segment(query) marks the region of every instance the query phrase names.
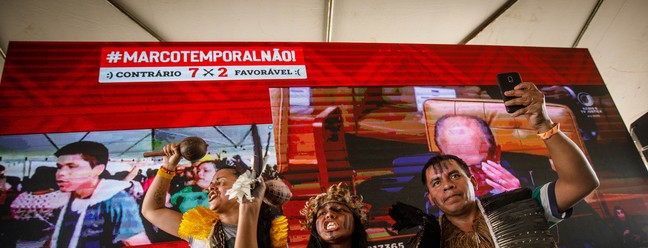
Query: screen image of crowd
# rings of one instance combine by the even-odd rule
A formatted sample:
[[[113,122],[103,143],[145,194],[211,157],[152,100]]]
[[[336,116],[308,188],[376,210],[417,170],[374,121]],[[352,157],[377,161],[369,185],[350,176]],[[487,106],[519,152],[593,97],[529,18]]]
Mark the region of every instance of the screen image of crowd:
[[[166,129],[15,135],[0,136],[0,153],[2,157],[0,182],[3,186],[0,197],[2,225],[0,232],[0,247],[113,247],[156,244],[182,244],[186,242],[163,231],[153,225],[140,214],[141,206],[146,193],[162,164],[160,157],[144,158],[142,153],[158,150],[166,144],[178,143],[188,136],[200,136],[208,143],[208,153],[196,162],[181,160],[167,193],[165,206],[181,213],[200,206],[208,207],[207,189],[219,165],[234,166],[249,166],[253,157],[252,140],[250,136],[250,125]],[[263,140],[266,165],[271,171],[276,163],[272,135],[272,125],[258,125]]]
[[[289,187],[294,197],[278,210],[289,219],[289,247],[305,247],[309,233],[302,228],[303,217],[299,212],[309,198],[340,182],[348,186],[353,194],[361,195],[369,212],[367,231],[371,247],[405,245],[417,230],[397,232],[390,227],[395,223],[387,213],[391,205],[400,200],[438,217],[440,211],[428,203],[420,178],[421,167],[430,157],[442,153],[454,154],[467,161],[480,186],[476,194],[483,197],[522,187],[533,187],[556,179],[551,162],[540,140],[529,138],[536,135],[506,113],[496,86],[405,86],[401,87],[318,87],[274,88],[270,90],[273,123],[259,126],[266,162]],[[166,198],[165,206],[182,213],[207,203],[207,194],[205,190],[219,163],[249,163],[253,156],[249,125],[186,128],[19,135],[0,136],[0,152],[2,168],[0,205],[2,210],[1,247],[90,247],[103,244],[114,246],[184,242],[150,224],[140,213],[143,198],[162,163],[159,158],[142,158],[142,153],[161,149],[165,144],[176,143],[189,136],[199,136],[209,143],[208,155],[195,162],[181,161]],[[615,247],[621,244],[629,247],[646,245],[645,229],[648,224],[648,215],[643,212],[648,201],[644,184],[646,173],[607,90],[602,86],[539,85],[546,97],[549,114],[562,125],[563,131],[584,151],[600,178],[602,186],[575,207],[573,216],[552,229],[560,247]],[[80,144],[81,149],[108,150],[79,174],[64,163],[56,163],[62,158],[77,159],[60,150],[69,144]],[[488,159],[498,171],[484,171],[479,164]],[[89,188],[103,193],[88,195]]]

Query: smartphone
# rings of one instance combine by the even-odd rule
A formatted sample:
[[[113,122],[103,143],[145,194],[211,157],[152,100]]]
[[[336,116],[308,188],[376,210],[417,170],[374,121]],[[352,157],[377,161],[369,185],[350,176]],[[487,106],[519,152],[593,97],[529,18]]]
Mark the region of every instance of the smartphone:
[[[504,95],[504,92],[515,89],[513,88],[522,82],[521,75],[517,72],[509,72],[497,74],[497,79],[501,94],[504,102],[518,97],[509,97]],[[522,105],[514,105],[510,106],[506,106],[507,113],[513,113],[518,110],[525,107]]]

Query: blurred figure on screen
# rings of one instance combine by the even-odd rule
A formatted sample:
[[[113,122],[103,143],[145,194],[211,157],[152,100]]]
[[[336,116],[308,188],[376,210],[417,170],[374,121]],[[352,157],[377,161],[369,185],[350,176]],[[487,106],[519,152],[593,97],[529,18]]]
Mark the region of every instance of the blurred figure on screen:
[[[436,121],[435,130],[435,141],[442,154],[452,154],[460,158],[468,164],[471,172],[477,180],[479,187],[475,195],[480,196],[491,193],[494,194],[515,189],[520,188],[520,180],[500,164],[500,152],[495,142],[494,136],[487,123],[483,120],[474,116],[454,115],[445,115]]]
[[[11,185],[7,182],[7,178],[5,176],[5,167],[2,165],[0,165],[0,205],[5,205],[5,203],[7,196],[7,192],[10,188],[11,190]]]
[[[65,194],[58,190],[58,186],[56,182],[55,175],[57,169],[53,167],[41,166],[36,168],[34,174],[30,177],[25,177],[22,189],[24,192],[20,193],[11,204],[10,208],[13,219],[16,220],[16,225],[12,226],[16,232],[15,238],[17,242],[18,246],[38,246],[32,244],[42,244],[48,241],[51,237],[53,225],[56,221],[56,216],[58,212],[67,202]]]
[[[206,154],[204,157],[187,168],[185,168],[185,172],[190,171],[195,171],[191,180],[186,185],[188,185],[178,192],[172,195],[170,199],[171,204],[182,213],[199,206],[209,207],[208,194],[208,189],[212,179],[216,173],[217,170],[216,165],[216,161],[210,154]],[[228,161],[223,159],[222,163],[226,163]]]
[[[15,246],[16,241],[15,228],[15,222],[10,213],[10,204],[17,196],[19,192],[20,180],[18,177],[5,176],[5,166],[0,164],[0,223],[2,223],[0,226],[0,247],[10,247]]]
[[[628,216],[623,208],[619,206],[615,206],[614,209],[614,223],[613,223],[616,234],[620,237],[623,242],[623,247],[645,247],[643,243],[645,239],[645,234],[639,225],[633,219]]]
[[[1,165],[0,166],[0,191],[5,191],[10,189],[11,187],[7,181],[5,174],[5,170],[6,170],[5,166]]]
[[[55,154],[57,161],[56,181],[60,190],[68,200],[61,209],[55,224],[50,246],[55,247],[109,247],[144,244],[150,243],[145,233],[139,213],[139,207],[134,198],[125,191],[132,184],[120,180],[102,179],[98,176],[104,172],[108,161],[108,150],[103,144],[90,141],[79,141],[67,145],[58,150]]]

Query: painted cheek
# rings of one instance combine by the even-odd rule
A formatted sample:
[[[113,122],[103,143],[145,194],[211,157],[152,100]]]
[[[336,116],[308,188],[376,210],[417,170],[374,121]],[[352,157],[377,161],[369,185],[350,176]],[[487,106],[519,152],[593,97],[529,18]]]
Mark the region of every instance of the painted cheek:
[[[353,231],[352,226],[352,220],[351,222],[352,217],[348,215],[345,215],[344,219],[343,220],[343,225],[345,229],[351,231],[351,232]]]
[[[324,228],[321,220],[318,219],[316,223],[316,225],[317,233],[321,235],[323,232],[324,234]]]

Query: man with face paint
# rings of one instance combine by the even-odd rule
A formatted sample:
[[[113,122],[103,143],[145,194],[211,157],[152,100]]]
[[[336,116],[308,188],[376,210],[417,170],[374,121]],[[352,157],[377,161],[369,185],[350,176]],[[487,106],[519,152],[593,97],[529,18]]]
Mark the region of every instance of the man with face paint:
[[[332,247],[347,248],[363,248],[368,246],[367,236],[363,222],[367,221],[366,210],[362,202],[362,198],[351,194],[348,188],[339,183],[331,186],[327,191],[311,198],[300,212],[305,218],[304,227],[311,232],[307,248],[328,248]]]
[[[108,160],[108,150],[103,144],[90,141],[79,141],[67,145],[56,151],[57,162],[56,179],[59,189],[68,200],[60,211],[50,243],[50,247],[111,247],[127,245],[149,244],[149,240],[144,231],[141,218],[138,212],[138,205],[133,197],[124,191],[132,185],[128,182],[100,178],[99,175],[105,171]]]
[[[505,102],[506,106],[523,105],[523,108],[513,113],[513,117],[524,116],[537,131],[539,136],[545,143],[554,162],[558,178],[555,182],[550,182],[532,190],[524,188],[477,200],[475,193],[479,186],[467,165],[461,158],[453,155],[441,155],[433,157],[425,164],[421,175],[422,181],[426,188],[429,202],[439,208],[444,214],[438,219],[441,227],[441,247],[492,247],[498,246],[526,247],[536,245],[541,247],[556,246],[548,228],[560,221],[569,217],[573,206],[598,187],[599,183],[597,176],[583,153],[570,139],[559,130],[559,126],[548,117],[543,95],[534,84],[525,82],[506,92],[505,95],[518,97]],[[433,235],[433,234],[421,232],[417,235]]]

